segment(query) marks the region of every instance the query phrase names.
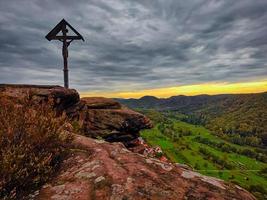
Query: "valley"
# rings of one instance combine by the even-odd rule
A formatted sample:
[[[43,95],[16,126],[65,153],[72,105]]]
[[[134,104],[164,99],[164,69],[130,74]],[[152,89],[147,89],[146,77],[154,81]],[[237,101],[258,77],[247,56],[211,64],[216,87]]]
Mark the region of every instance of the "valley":
[[[144,113],[154,121],[154,128],[149,130],[142,130],[141,135],[150,146],[160,146],[162,149],[164,154],[173,162],[184,164],[188,165],[196,171],[202,174],[219,178],[239,185],[251,192],[260,199],[265,199],[267,192],[267,155],[261,148],[253,147],[246,145],[237,145],[223,139],[210,131],[201,125],[196,125],[181,121],[185,116],[181,114],[180,115],[175,112],[158,112],[154,110],[138,110]]]
[[[123,104],[133,109],[154,110],[161,112],[171,112],[172,117],[193,124],[202,125],[213,132],[215,134],[233,143],[243,145],[267,147],[267,92],[263,93],[251,94],[234,94],[212,95],[182,96],[184,95],[174,96],[167,98],[159,98],[151,96],[146,96],[139,99],[117,99]]]

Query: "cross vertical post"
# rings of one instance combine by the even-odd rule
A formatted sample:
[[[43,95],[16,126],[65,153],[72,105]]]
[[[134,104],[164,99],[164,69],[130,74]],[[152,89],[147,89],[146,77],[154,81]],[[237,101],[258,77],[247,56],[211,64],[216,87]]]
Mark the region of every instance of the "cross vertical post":
[[[62,29],[63,39],[62,53],[64,62],[64,70],[63,68],[64,76],[64,86],[65,88],[69,88],[68,71],[68,51],[67,34],[67,30],[66,25],[63,25]]]

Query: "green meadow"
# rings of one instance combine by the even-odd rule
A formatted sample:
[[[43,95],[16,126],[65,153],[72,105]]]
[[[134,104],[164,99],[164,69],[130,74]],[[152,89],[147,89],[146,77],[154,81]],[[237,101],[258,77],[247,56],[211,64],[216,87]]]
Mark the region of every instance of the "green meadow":
[[[142,130],[141,135],[146,141],[146,142],[153,146],[160,146],[165,154],[171,161],[185,164],[202,174],[219,178],[229,182],[232,182],[241,186],[252,192],[260,199],[264,199],[266,194],[267,184],[267,177],[264,171],[267,167],[267,163],[258,160],[240,153],[238,152],[244,152],[247,148],[251,151],[257,150],[252,147],[236,145],[226,141],[213,134],[208,130],[202,126],[189,124],[175,119],[169,119],[171,122],[171,126],[158,123],[150,130]],[[216,144],[223,144],[223,147],[219,146]]]

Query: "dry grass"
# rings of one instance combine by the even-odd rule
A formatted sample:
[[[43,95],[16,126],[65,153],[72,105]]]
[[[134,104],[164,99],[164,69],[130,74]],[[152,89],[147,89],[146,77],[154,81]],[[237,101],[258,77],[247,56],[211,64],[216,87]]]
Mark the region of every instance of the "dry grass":
[[[14,102],[0,97],[0,199],[19,199],[27,192],[41,185],[49,179],[59,165],[65,152],[66,146],[71,140],[71,136],[66,136],[66,134],[62,134],[63,126],[67,121],[63,114],[63,116],[57,117],[49,103],[43,103],[38,105],[29,100],[25,100],[22,105],[20,104],[14,104]]]

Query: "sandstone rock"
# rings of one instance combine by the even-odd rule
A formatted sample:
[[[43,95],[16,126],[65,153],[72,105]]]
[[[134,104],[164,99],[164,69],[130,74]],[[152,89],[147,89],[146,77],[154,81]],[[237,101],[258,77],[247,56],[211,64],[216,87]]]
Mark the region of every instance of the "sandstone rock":
[[[126,109],[88,109],[83,111],[85,116],[83,122],[83,128],[88,136],[95,137],[99,136],[111,142],[118,141],[126,142],[127,141],[133,140],[139,136],[139,131],[142,129],[149,128],[153,127],[149,119],[143,115],[139,113]]]
[[[251,194],[241,188],[218,179],[201,175],[197,173],[174,164],[168,164],[152,158],[146,158],[138,154],[127,151],[121,143],[100,143],[95,140],[81,136],[75,136],[72,148],[77,149],[63,164],[57,176],[51,182],[48,186],[43,187],[35,198],[37,200],[62,199],[74,199],[78,200],[87,199],[99,199],[103,200],[108,199],[129,199],[133,200],[152,199],[171,199],[175,200],[184,199],[211,199],[222,200],[220,199],[252,200],[256,199]]]
[[[25,98],[29,98],[37,102],[38,103],[39,102],[51,100],[55,107],[58,111],[63,111],[79,102],[79,95],[76,90],[71,89],[67,89],[59,86],[53,86],[31,85],[18,85],[4,84],[0,84],[0,94],[18,101],[19,102],[25,100]]]
[[[85,135],[93,138],[101,137],[111,142],[120,141],[127,145],[130,145],[131,141],[137,138],[141,129],[150,128],[152,127],[150,120],[142,114],[135,112],[124,107],[119,103],[109,98],[97,97],[84,98],[80,99],[77,91],[72,89],[68,89],[58,86],[49,86],[27,85],[10,85],[2,84],[0,87],[0,97],[7,97],[18,103],[27,97],[29,97],[36,102],[51,101],[53,104],[56,111],[65,112],[71,121],[78,121],[79,124]]]
[[[113,100],[108,98],[98,97],[89,97],[85,98],[82,98],[81,101],[82,102],[87,105],[87,109],[120,109],[122,108],[121,104]]]

